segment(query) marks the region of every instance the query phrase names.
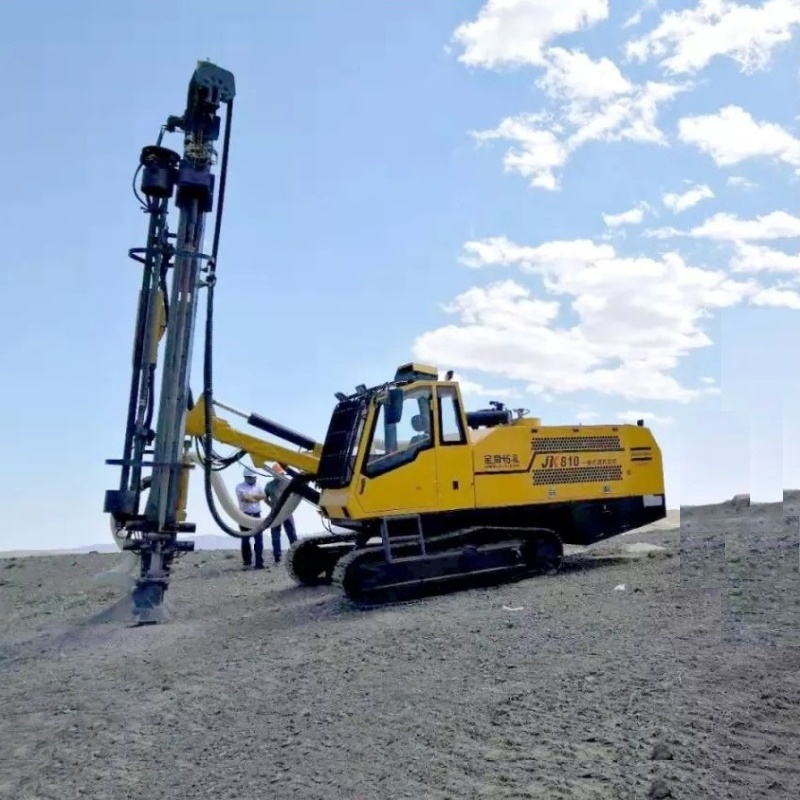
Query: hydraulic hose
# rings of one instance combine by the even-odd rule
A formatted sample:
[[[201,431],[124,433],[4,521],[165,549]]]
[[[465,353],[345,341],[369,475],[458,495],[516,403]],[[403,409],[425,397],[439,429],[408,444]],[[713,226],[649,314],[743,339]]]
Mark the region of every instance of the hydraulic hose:
[[[299,494],[291,494],[285,490],[275,507],[268,515],[266,519],[253,518],[241,512],[230,495],[221,476],[215,472],[212,476],[212,484],[215,495],[226,512],[237,524],[250,528],[250,533],[236,533],[240,536],[247,536],[281,524],[294,512],[302,499]]]

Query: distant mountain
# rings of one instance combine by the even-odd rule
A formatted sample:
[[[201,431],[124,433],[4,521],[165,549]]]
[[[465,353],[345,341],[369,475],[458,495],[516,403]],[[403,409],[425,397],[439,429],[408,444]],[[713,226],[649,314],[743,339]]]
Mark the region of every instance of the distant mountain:
[[[0,558],[9,558],[29,556],[44,556],[98,553],[110,553],[121,552],[113,542],[104,542],[96,544],[67,549],[52,549],[0,551]],[[187,537],[183,537],[195,542],[195,550],[238,550],[240,546],[240,540],[233,537],[207,534]],[[268,533],[265,537],[265,547],[271,547]],[[305,535],[317,535],[317,531]],[[284,533],[283,539],[286,546],[286,538]]]
[[[121,552],[113,542],[105,542],[96,544],[67,549],[52,549],[0,551],[0,558],[8,558],[34,556],[72,555],[95,553],[112,553]],[[198,535],[190,538],[195,542],[195,550],[220,550],[239,549],[239,540],[229,536],[207,535]]]

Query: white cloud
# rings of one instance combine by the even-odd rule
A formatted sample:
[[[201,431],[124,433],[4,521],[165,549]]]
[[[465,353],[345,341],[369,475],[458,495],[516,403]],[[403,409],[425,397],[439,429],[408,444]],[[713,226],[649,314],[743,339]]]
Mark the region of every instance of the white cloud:
[[[735,215],[724,213],[715,214],[700,225],[691,229],[688,233],[691,237],[736,242],[800,237],[800,217],[793,216],[783,211],[773,211],[768,214],[759,216],[754,219],[740,219]]]
[[[607,102],[573,102],[565,111],[564,118],[575,130],[568,140],[568,146],[573,149],[590,141],[619,142],[624,141],[662,145],[667,145],[667,140],[656,121],[661,106],[674,98],[689,87],[649,81],[642,85],[631,87],[630,91]]]
[[[723,272],[697,268],[686,263],[677,253],[665,253],[660,259],[619,256],[611,245],[582,240],[548,242],[537,246],[518,245],[503,236],[465,243],[463,261],[471,267],[515,267],[540,279],[544,292],[555,299],[543,299],[544,295],[509,279],[463,292],[445,309],[456,317],[455,322],[423,334],[414,342],[414,357],[467,370],[476,370],[527,383],[529,391],[548,391],[557,394],[588,390],[642,400],[687,401],[710,391],[707,386],[682,386],[671,374],[682,358],[695,350],[713,344],[702,326],[712,310],[733,306],[751,298],[770,299],[753,279],[737,280]],[[563,304],[577,319],[566,323],[560,312]]]
[[[639,25],[643,19],[645,11],[657,8],[657,0],[644,0],[640,9],[633,14],[623,23],[622,28],[625,29]]]
[[[756,188],[757,184],[742,176],[728,176],[726,183],[731,186],[740,187],[747,190]]]
[[[795,0],[765,0],[759,7],[727,0],[700,0],[694,8],[677,11],[665,11],[655,29],[638,39],[628,42],[626,52],[628,58],[643,61],[649,58],[659,58],[662,67],[670,73],[693,73],[703,69],[716,57],[725,56],[735,61],[743,72],[749,73],[769,67],[773,51],[780,45],[791,41],[794,26],[800,24],[800,4]]]
[[[549,264],[555,268],[574,269],[597,260],[612,258],[616,253],[611,245],[598,245],[589,239],[569,240],[555,240],[536,246],[528,246],[516,244],[503,236],[465,242],[460,260],[464,265],[473,268],[480,268],[490,266],[516,266],[527,272],[532,273]]]
[[[474,20],[460,24],[453,34],[452,40],[464,48],[458,60],[467,65],[493,69],[501,66],[538,65],[543,64],[543,52],[548,43],[559,36],[587,29],[608,18],[608,0],[487,0]]]
[[[648,238],[664,239],[684,236],[730,242],[740,242],[800,237],[800,217],[793,216],[783,211],[774,211],[767,214],[758,216],[754,219],[741,219],[736,215],[721,212],[713,215],[700,224],[687,231],[682,231],[672,227],[646,230],[642,235]]]
[[[465,242],[460,261],[471,269],[503,269],[500,279],[459,293],[444,309],[447,323],[416,338],[413,357],[488,377],[486,384],[519,385],[543,400],[585,390],[627,399],[626,406],[647,408],[650,401],[686,401],[720,391],[712,378],[680,382],[675,373],[684,358],[713,344],[706,327],[715,310],[741,305],[800,308],[800,255],[776,250],[774,240],[800,236],[800,218],[779,210],[749,220],[721,212],[684,231],[669,226],[643,232],[648,239],[668,240],[675,237],[712,241],[701,249],[730,260],[726,270],[694,266],[676,251],[640,256],[619,254],[609,240],[626,237],[625,225],[642,225],[647,205],[621,205],[602,215],[607,229],[597,241],[579,235],[527,246],[500,236]],[[623,72],[613,59],[576,46],[572,34],[584,33],[609,18],[608,0],[487,0],[474,18],[458,27],[453,36],[461,63],[485,69],[534,66],[536,85],[544,96],[533,113],[511,114],[494,127],[471,133],[479,143],[501,142],[504,171],[520,175],[535,188],[558,191],[563,170],[577,150],[590,142],[645,143],[667,148],[670,144],[659,117],[670,102],[693,87],[690,82],[647,81]],[[696,0],[691,9],[662,13],[650,32],[628,43],[627,54],[633,60],[657,59],[668,73],[691,77],[720,56],[734,60],[744,72],[766,68],[777,46],[789,40],[794,25],[800,22],[800,0],[764,0],[756,9],[731,0]],[[683,117],[676,126],[679,141],[709,156],[719,167],[730,167],[755,158],[770,159],[800,171],[800,139],[778,124],[757,120],[740,106],[730,104],[714,112]],[[678,214],[716,197],[709,185],[685,182],[662,196],[663,206]],[[653,0],[631,4],[623,28],[640,25]],[[461,384],[475,396],[503,395],[465,379]],[[630,409],[622,417],[668,422],[671,418]],[[754,184],[732,175],[727,185],[747,188]],[[596,413],[584,408],[577,419],[592,420]],[[787,286],[774,281],[774,275],[787,278]]]
[[[579,422],[586,423],[596,419],[599,417],[599,413],[592,411],[584,411],[576,413],[576,417]]]
[[[712,190],[706,185],[697,185],[681,194],[675,193],[667,193],[662,197],[664,205],[676,214],[689,209],[706,199],[713,199],[715,196]]]
[[[617,65],[608,56],[594,59],[581,50],[549,45],[559,35],[578,32],[606,19],[608,15],[608,0],[488,0],[474,21],[458,26],[453,37],[465,48],[459,60],[463,63],[492,69],[504,65],[531,65],[545,70],[535,83],[554,104],[553,110],[507,116],[494,128],[471,132],[480,143],[498,139],[511,143],[503,158],[504,171],[517,173],[528,179],[532,187],[552,191],[559,189],[559,173],[575,150],[591,141],[648,143],[665,146],[668,141],[656,123],[660,108],[690,86],[652,81],[637,86],[621,73]]]
[[[458,382],[461,393],[465,399],[483,397],[489,397],[493,399],[500,400],[510,399],[518,394],[516,390],[510,387],[500,388],[492,388],[486,387],[480,383],[465,378],[455,371],[451,379]],[[439,370],[439,380],[445,380],[447,370]]]
[[[614,214],[602,214],[603,222],[610,227],[617,227],[625,225],[631,225],[640,224],[643,220],[645,210],[641,207],[637,207],[627,211]]]
[[[504,119],[496,128],[472,133],[480,141],[501,139],[512,143],[503,160],[505,171],[517,173],[528,179],[532,187],[550,190],[559,189],[558,170],[566,164],[574,151],[591,141],[644,143],[666,146],[668,141],[656,123],[660,108],[689,87],[655,82],[634,85],[627,81],[608,59],[593,61],[581,53],[556,49],[549,52],[548,70],[539,82],[540,87],[561,105],[556,113],[522,114]]]
[[[573,101],[609,100],[617,96],[631,93],[635,87],[623,76],[616,64],[607,57],[594,60],[582,51],[559,48],[550,48],[546,54],[546,72],[536,83],[550,97]]]
[[[483,324],[513,329],[516,325],[526,329],[529,325],[545,326],[554,321],[559,312],[559,304],[555,301],[544,301],[527,299],[529,292],[510,279],[503,282],[493,284],[491,291],[476,287],[469,289],[460,295],[451,303],[445,306],[444,311],[458,314],[466,324]]]
[[[796,309],[800,309],[800,295],[796,291],[772,287],[766,287],[755,293],[751,300],[754,305],[765,307],[778,307]]]
[[[643,16],[642,11],[638,10],[626,20],[623,24],[623,29],[636,26],[642,22]]]
[[[679,139],[683,142],[695,146],[714,160],[717,165],[723,167],[736,165],[748,159],[759,158],[770,158],[800,169],[800,141],[779,125],[773,123],[756,121],[751,114],[738,106],[728,105],[716,113],[683,118],[678,121]]]
[[[732,272],[747,272],[751,273],[760,272],[793,273],[800,276],[800,253],[790,254],[764,246],[739,243],[730,264]]]
[[[654,229],[647,229],[642,233],[643,237],[647,238],[666,239],[686,235],[685,233],[676,228],[671,226]]]
[[[672,424],[676,421],[671,417],[658,415],[652,412],[631,410],[622,412],[616,416],[621,421],[630,423],[634,423],[639,420],[643,420],[645,424],[650,424],[654,423],[668,425]]]
[[[509,149],[503,158],[504,170],[508,172],[515,172],[529,179],[531,186],[548,190],[558,189],[558,180],[554,171],[567,162],[569,155],[567,147],[560,141],[555,132],[542,124],[547,118],[542,114],[525,114],[503,120],[498,127],[492,130],[476,132],[472,135],[479,141],[501,139],[513,142],[518,146]]]

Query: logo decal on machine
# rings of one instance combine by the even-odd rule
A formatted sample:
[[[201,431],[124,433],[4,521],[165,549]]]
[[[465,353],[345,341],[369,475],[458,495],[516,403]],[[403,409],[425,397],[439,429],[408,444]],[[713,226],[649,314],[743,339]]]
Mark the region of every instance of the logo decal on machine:
[[[518,455],[514,454],[488,454],[483,456],[483,468],[487,470],[496,470],[506,468],[517,469],[521,466]]]
[[[549,454],[542,455],[534,466],[538,469],[564,469],[586,467],[596,467],[615,466],[619,463],[617,458],[588,458],[577,455],[560,455]]]

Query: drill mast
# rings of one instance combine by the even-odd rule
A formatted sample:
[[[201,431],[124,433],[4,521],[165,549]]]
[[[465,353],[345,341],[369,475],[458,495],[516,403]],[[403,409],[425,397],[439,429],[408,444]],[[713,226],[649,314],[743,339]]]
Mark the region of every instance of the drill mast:
[[[214,286],[235,85],[233,74],[209,62],[199,62],[190,82],[184,115],[168,117],[155,145],[145,146],[140,155],[141,195],[137,195],[150,219],[146,247],[130,249],[129,256],[144,265],[136,320],[127,421],[122,458],[105,461],[120,468],[119,488],[106,492],[104,511],[111,514],[117,529],[126,533],[127,548],[140,554],[141,570],[133,595],[134,612],[142,622],[155,621],[152,614],[161,604],[175,552],[194,549],[193,542],[176,540],[179,533],[193,532],[196,526],[182,522],[188,466],[187,458],[186,416],[190,403],[190,371],[200,288]],[[215,144],[220,137],[221,120],[218,114],[221,104],[227,105],[218,205],[212,255],[203,254],[206,216],[214,209],[216,175],[211,171],[216,162]],[[183,131],[183,151],[181,155],[161,145],[165,132]],[[166,337],[155,430],[152,426],[156,405],[155,386],[161,337]],[[173,196],[179,214],[177,233],[170,233],[166,219]],[[142,511],[142,492],[150,489]]]

